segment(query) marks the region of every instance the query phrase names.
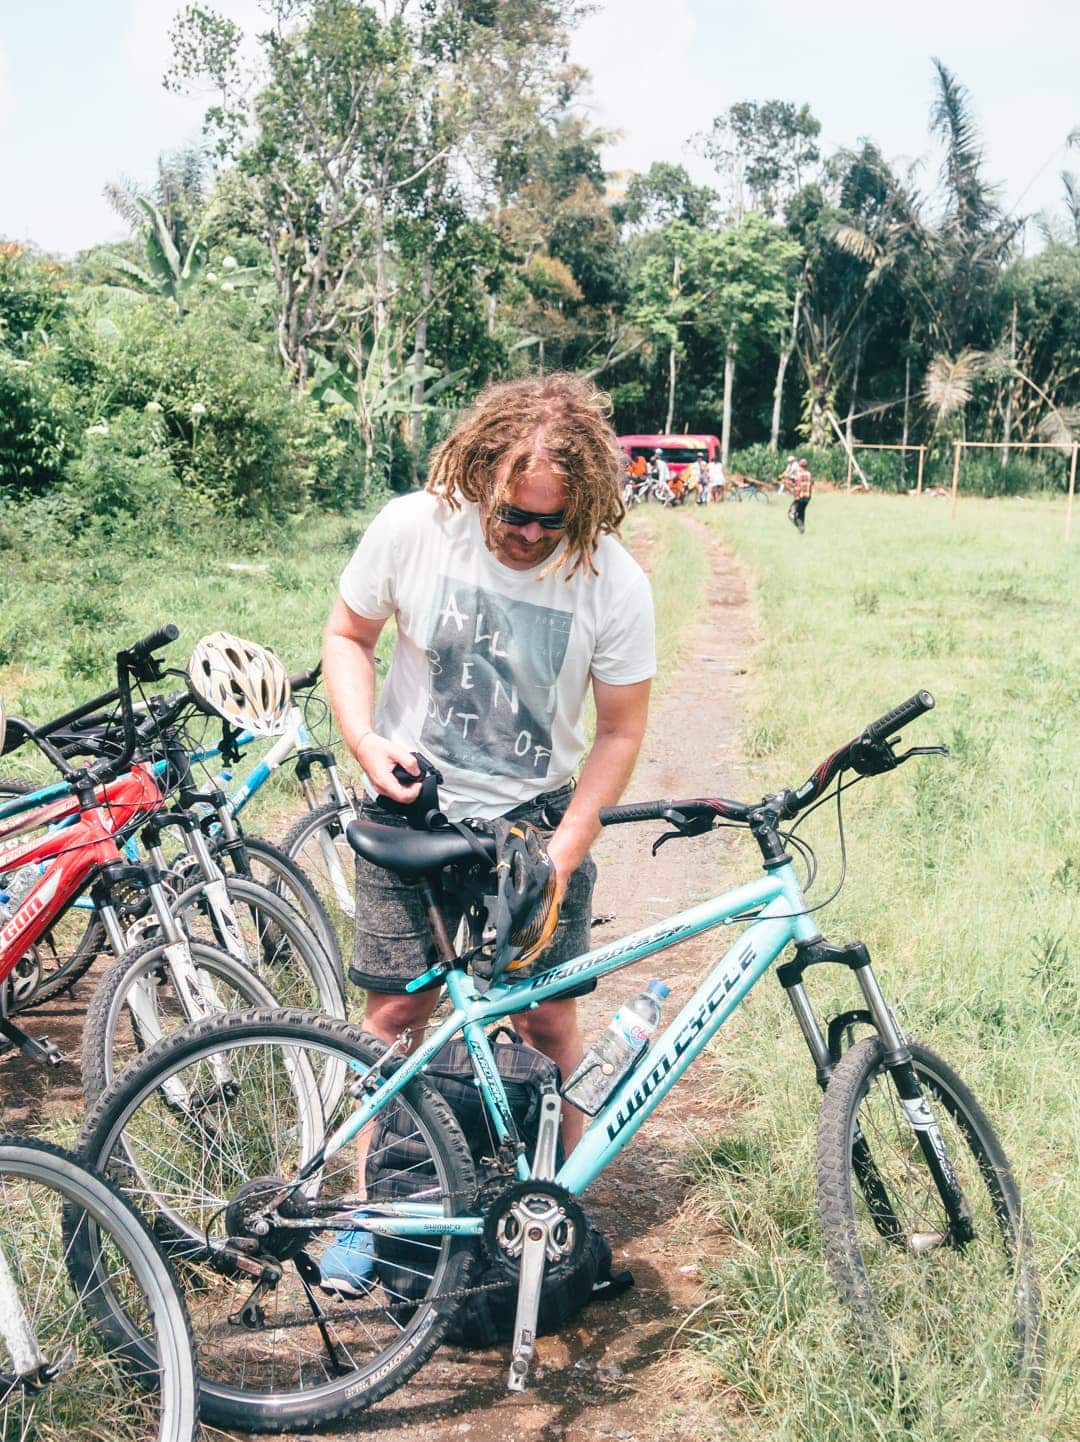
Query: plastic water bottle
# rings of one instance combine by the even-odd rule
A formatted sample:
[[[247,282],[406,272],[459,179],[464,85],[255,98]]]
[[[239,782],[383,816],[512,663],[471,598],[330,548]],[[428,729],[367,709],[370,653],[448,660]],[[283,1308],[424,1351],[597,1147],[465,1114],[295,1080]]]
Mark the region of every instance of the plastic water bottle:
[[[18,910],[23,901],[44,871],[44,867],[40,864],[30,863],[0,878],[0,921],[4,921]]]
[[[662,1002],[671,989],[664,983],[654,978],[643,993],[629,999],[619,1008],[605,1032],[592,1046],[562,1087],[562,1096],[579,1110],[590,1116],[595,1116],[648,1047],[660,1024]]]

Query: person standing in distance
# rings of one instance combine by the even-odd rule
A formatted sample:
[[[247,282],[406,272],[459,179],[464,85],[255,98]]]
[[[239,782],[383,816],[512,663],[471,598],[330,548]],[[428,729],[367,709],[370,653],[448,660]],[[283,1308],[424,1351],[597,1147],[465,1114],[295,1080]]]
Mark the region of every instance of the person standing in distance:
[[[805,459],[800,459],[793,483],[793,492],[794,498],[791,509],[791,519],[801,534],[805,531],[805,515],[812,494],[813,482]]]
[[[391,500],[372,522],[345,569],[325,635],[324,678],[341,734],[366,773],[365,817],[393,824],[401,818],[380,808],[380,796],[405,804],[418,795],[418,785],[402,785],[392,776],[395,764],[416,775],[413,751],[427,755],[444,775],[441,802],[450,819],[511,817],[529,820],[544,830],[563,899],[559,927],[542,964],[555,965],[588,949],[594,867],[587,850],[599,831],[599,808],[617,802],[632,772],[645,731],[655,652],[652,598],[645,574],[614,537],[623,517],[619,451],[601,391],[573,375],[558,373],[491,386],[434,454],[426,489]],[[418,1038],[430,1019],[439,991],[404,991],[435,960],[426,918],[413,885],[358,858],[355,952],[349,976],[368,991],[365,1028],[389,1043],[407,1028]],[[569,1074],[583,1054],[575,1000],[558,998],[515,1017],[525,1039]],[[398,630],[391,664],[375,707],[375,645],[391,616]],[[595,740],[585,754],[584,702],[590,686],[596,703]],[[568,1149],[579,1139],[584,1119],[568,1107],[563,1137]]]

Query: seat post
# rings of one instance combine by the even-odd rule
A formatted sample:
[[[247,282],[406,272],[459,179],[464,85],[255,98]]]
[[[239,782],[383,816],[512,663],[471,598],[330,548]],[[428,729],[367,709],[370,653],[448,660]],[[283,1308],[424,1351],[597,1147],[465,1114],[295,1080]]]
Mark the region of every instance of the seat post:
[[[456,953],[448,932],[443,914],[437,900],[429,876],[423,875],[417,881],[418,892],[425,909],[437,952],[439,961],[449,964],[456,960]]]

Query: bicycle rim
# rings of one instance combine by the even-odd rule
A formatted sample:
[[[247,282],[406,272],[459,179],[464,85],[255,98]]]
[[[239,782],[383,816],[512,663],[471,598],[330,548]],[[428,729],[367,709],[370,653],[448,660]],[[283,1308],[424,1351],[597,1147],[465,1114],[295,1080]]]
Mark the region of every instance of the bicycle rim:
[[[164,1237],[183,1284],[200,1353],[204,1416],[218,1425],[270,1431],[313,1426],[357,1411],[402,1384],[437,1346],[449,1317],[438,1300],[463,1286],[472,1263],[472,1242],[459,1238],[392,1239],[392,1268],[378,1260],[359,1298],[329,1297],[319,1289],[319,1264],[344,1230],[311,1224],[270,1233],[259,1256],[280,1266],[281,1276],[263,1295],[252,1297],[257,1278],[231,1264],[246,1197],[261,1197],[293,1177],[356,1103],[346,1092],[324,1116],[313,1077],[330,1066],[366,1071],[379,1053],[348,1024],[296,1013],[266,1011],[234,1015],[215,1025],[203,1023],[177,1034],[141,1059],[105,1094],[83,1132],[82,1151],[116,1179]],[[394,1201],[422,1201],[459,1213],[475,1193],[475,1178],[465,1141],[438,1099],[410,1088],[400,1104],[407,1119],[411,1161],[398,1174]],[[342,1149],[295,1198],[294,1208],[355,1209],[363,1195],[356,1146]]]
[[[951,1068],[927,1048],[911,1043],[915,1068],[972,1215],[975,1237],[961,1245],[953,1240],[944,1206],[884,1062],[880,1041],[871,1037],[854,1046],[834,1072],[822,1108],[818,1150],[819,1206],[830,1268],[842,1296],[855,1310],[865,1340],[872,1348],[886,1342],[908,1385],[929,1386],[936,1371],[951,1394],[977,1395],[1012,1372],[1027,1390],[1037,1389],[1040,1371],[1038,1283],[1018,1192],[1000,1143],[973,1095]]]
[[[239,933],[240,959],[249,965],[281,1006],[324,1012],[341,1018],[346,1014],[343,987],[331,961],[299,913],[283,897],[258,883],[229,875],[227,887]],[[177,900],[174,911],[192,937],[229,951],[236,942],[219,927],[207,897],[204,882],[185,891]]]
[[[6,1354],[0,1365],[0,1424],[5,1442],[98,1442],[105,1436],[116,1442],[190,1442],[196,1427],[196,1381],[186,1317],[165,1260],[143,1224],[104,1181],[78,1166],[72,1156],[40,1143],[5,1137],[0,1142],[0,1239],[23,1308],[46,1361],[57,1374],[35,1393],[16,1383]]]
[[[199,942],[189,942],[190,973],[179,979],[163,944],[150,942],[114,962],[96,986],[87,1015],[82,1048],[82,1075],[87,1104],[92,1104],[129,1063],[160,1040],[208,1014],[274,1005],[278,1001],[250,969],[216,949]]]

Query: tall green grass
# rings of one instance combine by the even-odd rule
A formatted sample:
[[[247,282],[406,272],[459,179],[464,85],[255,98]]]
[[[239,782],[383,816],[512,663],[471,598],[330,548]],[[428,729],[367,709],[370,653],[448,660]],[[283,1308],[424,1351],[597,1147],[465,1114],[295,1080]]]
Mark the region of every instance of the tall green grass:
[[[38,723],[115,684],[115,650],[166,622],[176,622],[182,635],[162,652],[170,665],[182,668],[201,634],[222,629],[273,646],[291,673],[313,665],[320,653],[322,634],[342,569],[368,518],[359,513],[305,521],[300,528],[271,531],[203,524],[181,545],[149,535],[144,551],[27,546],[0,575],[0,690],[10,711]],[[244,816],[255,828],[272,827],[300,806],[299,791],[285,773],[274,786],[263,789]],[[26,746],[3,760],[3,773],[54,778],[43,759]],[[325,707],[317,702],[310,713],[318,737],[325,742],[331,737]],[[392,626],[380,641],[380,652],[387,656],[392,640]]]
[[[819,920],[829,937],[867,941],[881,982],[908,1030],[944,1054],[971,1084],[997,1127],[1021,1185],[1040,1262],[1047,1314],[1048,1370],[1039,1409],[1013,1407],[1007,1378],[994,1377],[958,1396],[947,1373],[921,1377],[918,1407],[905,1411],[866,1382],[827,1280],[814,1217],[813,1141],[817,1094],[805,1049],[778,987],[760,987],[719,1040],[725,1096],[746,1102],[738,1122],[718,1133],[700,1165],[704,1203],[732,1234],[731,1248],[710,1274],[711,1298],[692,1324],[696,1382],[713,1398],[718,1437],[733,1409],[743,1417],[740,1437],[836,1442],[842,1439],[1062,1439],[1080,1435],[1080,827],[1080,638],[1077,577],[1080,547],[1063,545],[1061,506],[1038,501],[966,502],[951,535],[946,508],[929,500],[834,495],[814,499],[804,538],[786,522],[784,505],[709,507],[704,518],[753,566],[767,638],[753,664],[757,686],[745,736],[750,792],[799,783],[816,762],[868,721],[923,686],[936,693],[938,709],[907,730],[906,741],[948,743],[949,758],[927,758],[859,786],[846,801],[849,882]],[[807,825],[824,867],[811,901],[825,898],[840,874],[834,811],[823,810]],[[820,1016],[859,1004],[850,984],[819,969],[807,982]],[[744,878],[756,860],[751,842],[727,879]]]

